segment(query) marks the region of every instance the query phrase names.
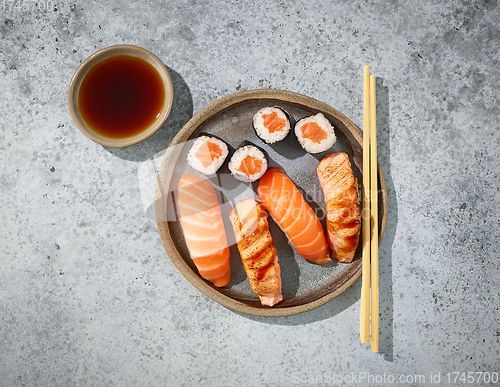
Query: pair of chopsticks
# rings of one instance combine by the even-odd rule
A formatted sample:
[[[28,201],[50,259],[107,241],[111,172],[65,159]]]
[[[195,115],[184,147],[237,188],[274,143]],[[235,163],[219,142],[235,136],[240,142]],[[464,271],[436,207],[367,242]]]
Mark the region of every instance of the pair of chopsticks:
[[[363,87],[363,199],[362,222],[362,279],[360,325],[360,335],[361,343],[370,343],[370,313],[371,315],[371,352],[378,352],[379,346],[379,287],[378,244],[378,212],[377,161],[376,120],[376,95],[375,76],[369,74],[369,66],[364,66]]]

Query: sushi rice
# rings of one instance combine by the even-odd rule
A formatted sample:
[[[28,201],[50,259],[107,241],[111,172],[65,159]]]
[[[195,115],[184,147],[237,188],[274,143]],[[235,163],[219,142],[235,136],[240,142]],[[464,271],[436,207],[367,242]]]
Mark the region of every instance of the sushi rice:
[[[318,113],[318,114],[301,119],[297,123],[294,130],[297,138],[302,147],[309,153],[318,153],[326,151],[334,145],[336,141],[336,138],[332,124],[329,121],[322,113]]]
[[[290,131],[291,127],[290,121],[285,111],[277,107],[266,107],[259,110],[253,117],[253,126],[258,136],[264,141],[269,144],[271,144],[284,139]]]
[[[206,175],[210,175],[215,174],[220,167],[221,167],[229,153],[227,145],[222,141],[214,137],[204,136],[199,136],[194,142],[188,154],[187,159],[188,164],[194,169]]]
[[[259,179],[266,172],[268,163],[263,152],[255,146],[247,145],[237,149],[230,159],[228,166],[233,176],[237,179],[244,182],[253,182]]]

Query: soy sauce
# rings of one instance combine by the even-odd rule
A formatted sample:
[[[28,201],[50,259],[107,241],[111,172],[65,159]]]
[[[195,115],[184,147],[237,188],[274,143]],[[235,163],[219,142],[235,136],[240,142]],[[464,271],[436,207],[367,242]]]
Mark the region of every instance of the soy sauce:
[[[165,91],[163,82],[159,74],[154,67],[142,59],[130,56],[121,55],[108,58],[92,67],[83,80],[79,91],[78,102],[81,115],[85,122],[95,131],[104,136],[114,138],[127,138],[138,134],[143,131],[155,121],[160,114],[165,98]]]

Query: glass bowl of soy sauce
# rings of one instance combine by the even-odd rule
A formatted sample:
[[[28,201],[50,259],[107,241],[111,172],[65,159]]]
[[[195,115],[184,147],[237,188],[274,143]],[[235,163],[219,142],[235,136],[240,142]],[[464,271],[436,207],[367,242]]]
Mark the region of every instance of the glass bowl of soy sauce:
[[[143,48],[132,45],[116,45],[99,50],[82,62],[71,79],[68,91],[68,107],[74,123],[83,134],[92,140],[104,146],[119,148],[134,145],[143,141],[150,137],[162,127],[171,111],[173,100],[173,87],[170,75],[166,67],[154,54]]]

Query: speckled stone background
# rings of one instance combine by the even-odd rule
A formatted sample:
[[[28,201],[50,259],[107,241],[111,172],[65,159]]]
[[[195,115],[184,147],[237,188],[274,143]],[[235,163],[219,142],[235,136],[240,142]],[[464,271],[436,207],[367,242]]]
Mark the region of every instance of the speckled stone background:
[[[0,386],[253,386],[328,385],[339,384],[402,385],[401,379],[421,385],[448,381],[448,372],[500,372],[500,233],[499,218],[500,8],[496,1],[321,1],[213,2],[172,0],[156,1],[71,2],[51,1],[0,2],[0,212]],[[360,281],[330,303],[305,314],[277,319],[253,317],[233,312],[208,299],[187,282],[170,262],[161,244],[151,208],[156,169],[171,139],[187,120],[212,101],[235,92],[257,88],[285,89],[311,96],[340,110],[360,127],[362,123],[362,65],[369,65],[377,80],[379,158],[385,174],[390,201],[389,222],[380,250],[380,354],[359,342]],[[91,142],[74,127],[66,106],[66,91],[70,78],[80,62],[97,49],[120,43],[136,44],[154,52],[170,69],[176,90],[173,111],[163,128],[146,142],[126,149],[109,149]]]

